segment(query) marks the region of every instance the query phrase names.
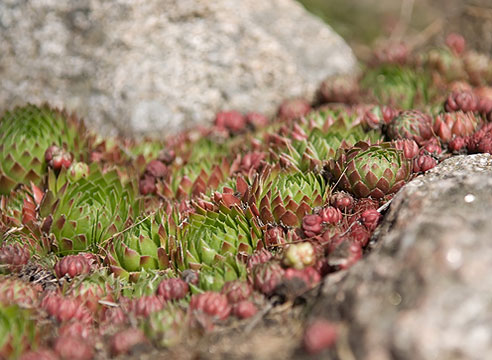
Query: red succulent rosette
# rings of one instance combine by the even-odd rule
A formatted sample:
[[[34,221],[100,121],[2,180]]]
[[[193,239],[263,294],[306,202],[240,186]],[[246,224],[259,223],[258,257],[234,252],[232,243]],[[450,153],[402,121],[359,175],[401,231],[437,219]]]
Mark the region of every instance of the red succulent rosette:
[[[216,114],[215,122],[215,126],[220,130],[225,130],[229,132],[234,134],[242,132],[246,127],[246,118],[242,114],[237,111],[231,110],[233,111],[223,111]]]
[[[261,292],[266,295],[271,295],[274,291],[281,281],[284,274],[284,269],[278,263],[274,262],[268,262],[263,264],[258,265],[253,269],[253,273],[252,282],[255,289]]]
[[[343,212],[348,212],[352,210],[355,202],[354,198],[349,194],[345,192],[337,191],[330,197],[330,204],[334,207],[342,211]]]
[[[413,167],[413,171],[416,173],[421,172],[425,172],[431,169],[437,165],[437,161],[432,156],[428,155],[421,155],[415,159],[414,162]]]
[[[93,321],[92,315],[82,302],[72,298],[64,297],[55,293],[48,293],[43,299],[40,306],[50,315],[56,318],[58,321],[63,322],[71,320],[85,323],[89,323]]]
[[[253,302],[247,300],[243,300],[233,306],[232,311],[233,315],[241,319],[244,319],[249,318],[253,316],[258,312],[258,308],[256,306]]]
[[[283,102],[280,106],[278,112],[278,117],[282,120],[293,120],[299,118],[308,114],[311,110],[311,105],[307,100],[303,99],[291,99]]]
[[[84,274],[88,274],[91,270],[91,266],[89,261],[87,257],[79,254],[77,255],[68,255],[64,257],[56,263],[54,268],[56,276],[60,278],[67,275],[72,278]]]
[[[231,307],[229,303],[226,295],[220,293],[214,292],[204,292],[206,293],[197,294],[193,295],[190,302],[190,310],[194,312],[200,312],[209,316],[211,316],[221,320],[225,320],[231,312]]]
[[[330,207],[323,208],[319,213],[323,221],[323,222],[334,225],[338,223],[342,220],[343,215],[339,209],[335,207],[329,206]]]
[[[468,112],[473,112],[478,111],[479,100],[477,96],[473,92],[469,91],[463,91],[459,92],[452,92],[448,97],[445,102],[444,107],[447,112],[459,111]]]
[[[443,142],[448,143],[456,136],[464,136],[471,135],[482,122],[482,120],[474,115],[474,113],[470,112],[456,111],[458,112],[451,112],[439,114],[435,119],[433,128],[435,133]]]
[[[181,279],[177,278],[166,279],[162,280],[158,287],[157,291],[157,295],[166,300],[178,300],[184,298],[187,294],[189,290],[189,286],[188,283]]]
[[[356,101],[360,91],[359,85],[357,77],[351,75],[343,74],[341,75],[335,75],[330,77],[323,81],[320,87],[319,92],[321,96],[323,102],[340,103],[346,103],[348,104],[353,103]]]
[[[250,285],[243,281],[237,280],[229,281],[225,283],[221,291],[222,294],[226,295],[228,300],[231,304],[235,304],[244,300],[247,300],[251,295],[253,291]]]
[[[397,116],[393,118],[387,126],[386,131],[389,138],[393,140],[404,139],[408,139],[415,140],[420,145],[433,136],[432,121],[430,116],[417,110],[408,110],[404,111],[401,111]]]
[[[79,337],[69,336],[60,336],[55,342],[54,349],[59,356],[63,359],[84,360],[89,360],[93,359],[94,353],[94,349],[92,345],[88,343],[85,339]]]
[[[310,215],[305,215],[302,221],[302,229],[306,237],[313,237],[320,234],[322,232],[323,228],[323,220],[321,216],[314,214]]]
[[[406,158],[410,160],[414,159],[419,153],[419,147],[417,143],[413,140],[409,139],[400,139],[392,142],[392,143],[396,149],[401,150],[402,150],[405,157]]]
[[[133,328],[128,328],[117,333],[111,338],[110,343],[110,351],[112,356],[115,356],[128,353],[133,347],[139,344],[149,343],[142,330]]]
[[[151,314],[160,310],[164,308],[164,301],[161,297],[153,295],[149,295],[147,296],[142,296],[138,298],[133,299],[129,302],[127,307],[129,311],[138,317],[147,317]]]
[[[29,249],[27,245],[22,245],[18,243],[14,243],[10,244],[5,244],[0,247],[0,265],[7,265],[10,270],[16,270],[28,263],[30,257],[30,253]]]

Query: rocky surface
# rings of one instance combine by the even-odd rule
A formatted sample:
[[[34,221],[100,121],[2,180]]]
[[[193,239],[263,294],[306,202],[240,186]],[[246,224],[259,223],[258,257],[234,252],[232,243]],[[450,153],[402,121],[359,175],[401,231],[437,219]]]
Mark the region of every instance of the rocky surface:
[[[73,110],[104,132],[159,135],[212,118],[217,110],[228,108],[262,111],[271,114],[282,99],[301,95],[312,96],[319,82],[327,75],[353,70],[355,61],[351,51],[341,38],[319,20],[308,13],[293,0],[260,1],[256,0],[165,0],[110,1],[106,0],[2,0],[0,4],[0,110],[28,101],[38,103],[44,101]]]
[[[490,220],[492,208],[492,156],[487,154],[469,156],[457,156],[445,161],[425,175],[414,179],[395,197],[382,227],[376,248],[368,257],[347,271],[327,278],[322,293],[311,314],[312,319],[324,317],[340,325],[340,338],[335,349],[323,356],[335,359],[416,359],[492,359],[492,280],[488,274],[492,266],[492,248],[491,244],[492,224]]]

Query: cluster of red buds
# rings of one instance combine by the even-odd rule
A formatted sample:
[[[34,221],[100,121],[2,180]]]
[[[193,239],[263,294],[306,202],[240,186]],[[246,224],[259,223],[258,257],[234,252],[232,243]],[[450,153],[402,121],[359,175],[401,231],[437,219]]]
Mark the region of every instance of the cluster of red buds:
[[[72,163],[73,159],[73,155],[69,152],[64,149],[59,147],[55,145],[51,145],[45,152],[45,160],[48,164],[51,167],[58,172],[62,168],[68,169]]]

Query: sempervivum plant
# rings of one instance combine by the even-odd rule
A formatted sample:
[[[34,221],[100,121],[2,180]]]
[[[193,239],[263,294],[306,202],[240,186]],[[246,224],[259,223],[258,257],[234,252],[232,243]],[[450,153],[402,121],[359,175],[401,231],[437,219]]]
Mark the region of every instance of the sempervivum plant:
[[[231,307],[226,296],[220,293],[212,292],[204,292],[204,293],[193,295],[190,302],[190,310],[194,312],[200,312],[207,315],[220,320],[225,320],[229,315],[231,311]]]
[[[162,346],[169,347],[176,344],[180,339],[184,333],[186,320],[186,314],[183,310],[176,306],[168,305],[160,311],[154,313],[142,322],[142,327],[147,337],[155,341]]]
[[[369,69],[362,78],[361,86],[371,94],[370,101],[402,109],[410,109],[418,105],[427,104],[432,96],[432,88],[430,85],[430,76],[428,72],[411,69],[409,66],[401,66],[390,64],[385,64],[373,69]]]
[[[41,183],[46,171],[45,151],[52,145],[63,147],[70,152],[79,153],[83,145],[84,137],[86,132],[82,124],[73,116],[69,116],[63,112],[53,109],[46,105],[39,107],[32,105],[27,105],[5,113],[0,119],[0,194],[7,194],[19,183],[27,183],[32,180],[37,186]]]
[[[227,257],[226,261],[217,265],[212,269],[206,268],[200,271],[199,278],[198,287],[203,290],[207,290],[220,291],[226,282],[240,279],[242,280],[246,279],[246,266],[240,261],[237,258]],[[196,292],[196,288],[194,285],[190,285],[191,290]]]
[[[464,136],[471,135],[481,123],[483,121],[471,112],[465,113],[461,111],[456,112],[452,112],[439,114],[435,119],[434,124],[434,133],[444,142],[448,143],[456,136]]]
[[[67,182],[59,189],[56,180],[50,181],[50,189],[43,199],[40,209],[40,213],[45,219],[45,224],[49,225],[49,231],[53,237],[54,247],[59,254],[73,253],[90,250],[95,251],[101,243],[125,227],[129,225],[134,215],[138,214],[139,202],[135,200],[135,187],[130,184],[125,186],[121,183],[118,173],[114,170],[104,173],[95,164],[90,167],[90,173],[88,177],[82,177],[74,182]]]
[[[178,267],[182,270],[189,268],[194,269],[211,269],[219,263],[222,265],[226,263],[226,258],[235,257],[239,252],[249,254],[256,248],[258,242],[262,237],[262,233],[257,221],[251,211],[243,211],[238,205],[232,205],[229,207],[222,205],[218,211],[205,210],[197,205],[197,212],[190,215],[189,220],[189,224],[186,228],[181,241],[181,246],[183,253],[183,259],[179,259],[178,263]]]
[[[446,111],[450,112],[453,111],[458,111],[460,110],[465,112],[474,111],[478,110],[478,99],[476,95],[470,91],[460,91],[458,92],[454,92],[450,94],[446,100],[444,107]]]
[[[24,308],[32,307],[36,305],[37,303],[41,288],[31,284],[32,283],[27,283],[17,279],[5,277],[1,277],[0,280],[0,304],[9,305],[16,304]]]
[[[11,192],[8,196],[4,195],[0,195],[0,234],[8,233],[12,233],[12,228],[20,228],[24,225],[31,227],[37,220],[37,207],[41,202],[44,195],[43,191],[31,182],[30,186],[24,185]]]
[[[341,146],[348,146],[353,145],[359,141],[376,142],[381,136],[379,131],[374,131],[366,132],[361,125],[353,127],[345,124],[341,121],[337,121],[332,127],[330,131],[325,132],[319,128],[316,127],[312,130],[307,139],[293,141],[292,143],[288,142],[285,146],[274,146],[273,149],[276,152],[271,154],[271,162],[282,162],[291,165],[295,165],[300,171],[305,172],[308,170],[318,170],[330,158],[334,157],[337,149]]]
[[[411,173],[411,163],[404,155],[402,151],[396,149],[389,143],[383,143],[376,145],[370,145],[364,142],[360,142],[353,147],[348,149],[340,149],[336,160],[332,160],[327,168],[333,176],[335,181],[341,189],[347,191],[360,198],[365,197],[382,198],[386,195],[394,193],[400,189],[410,177]]]
[[[393,140],[402,139],[411,139],[416,141],[420,145],[425,141],[432,137],[433,134],[432,129],[432,120],[430,116],[419,111],[415,110],[401,111],[398,116],[394,117],[387,127],[387,134],[389,138]]]
[[[60,322],[71,321],[69,320],[78,321],[85,323],[91,323],[93,319],[89,311],[82,302],[74,298],[62,296],[56,293],[47,293],[41,302],[41,306],[49,315],[54,317]]]
[[[26,245],[22,245],[18,243],[14,243],[10,244],[3,244],[0,248],[0,273],[3,267],[7,268],[11,271],[19,269],[28,262],[30,257],[30,253],[29,249]]]
[[[235,304],[248,299],[252,293],[252,289],[250,285],[246,282],[235,280],[237,281],[229,281],[225,283],[221,291],[222,293],[226,295],[228,300],[231,304]]]
[[[168,279],[164,279],[159,285],[157,291],[157,295],[167,301],[174,300],[178,300],[184,298],[187,294],[189,290],[189,286],[188,283],[181,279],[177,278],[170,278]]]
[[[74,299],[80,303],[86,308],[95,314],[100,310],[102,310],[102,305],[98,301],[114,301],[116,289],[117,288],[115,279],[108,277],[105,273],[103,274],[97,272],[82,279],[78,279],[78,281],[73,281],[71,286],[65,291],[65,295],[66,295]]]
[[[22,309],[17,305],[3,306],[5,305],[0,304],[0,359],[17,359],[22,353],[30,348],[35,348],[38,341],[38,326],[32,318],[33,314],[30,310]]]
[[[280,265],[276,262],[267,262],[262,264],[256,265],[252,270],[252,276],[250,280],[255,289],[266,295],[271,295],[280,283],[284,275],[284,271]]]
[[[179,233],[175,221],[172,217],[162,212],[158,212],[139,221],[133,226],[112,238],[107,247],[107,256],[105,261],[110,267],[113,273],[120,277],[136,280],[142,270],[158,269],[163,270],[168,268],[172,265],[168,254],[172,254],[176,249],[176,237]]]
[[[88,274],[91,270],[91,266],[90,262],[88,258],[82,254],[76,255],[70,255],[66,256],[60,260],[56,263],[54,268],[56,276],[60,278],[66,275],[72,278],[78,275],[84,274]]]
[[[250,187],[244,178],[238,177],[236,183],[236,193],[231,189],[224,188],[223,200],[237,204],[248,204],[248,209],[265,224],[276,223],[288,226],[295,226],[301,224],[303,216],[310,212],[312,208],[323,204],[329,188],[322,176],[314,172],[303,173],[294,168],[282,169],[278,163],[274,166],[266,166],[252,179],[247,179],[251,183]]]
[[[347,103],[351,103],[356,101],[359,91],[359,85],[358,80],[355,76],[345,75],[335,75],[324,80],[320,87],[319,92],[324,102]]]

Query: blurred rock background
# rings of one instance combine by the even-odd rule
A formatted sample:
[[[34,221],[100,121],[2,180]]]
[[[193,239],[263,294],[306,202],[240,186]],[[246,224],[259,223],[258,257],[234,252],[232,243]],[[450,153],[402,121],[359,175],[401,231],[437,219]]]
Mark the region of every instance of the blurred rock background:
[[[45,102],[74,111],[102,133],[162,137],[185,127],[212,121],[216,112],[226,109],[263,112],[272,116],[282,99],[299,96],[312,97],[320,82],[330,74],[352,71],[356,63],[351,49],[330,27],[304,9],[294,0],[212,0],[65,0],[0,0],[0,110],[29,102]]]

